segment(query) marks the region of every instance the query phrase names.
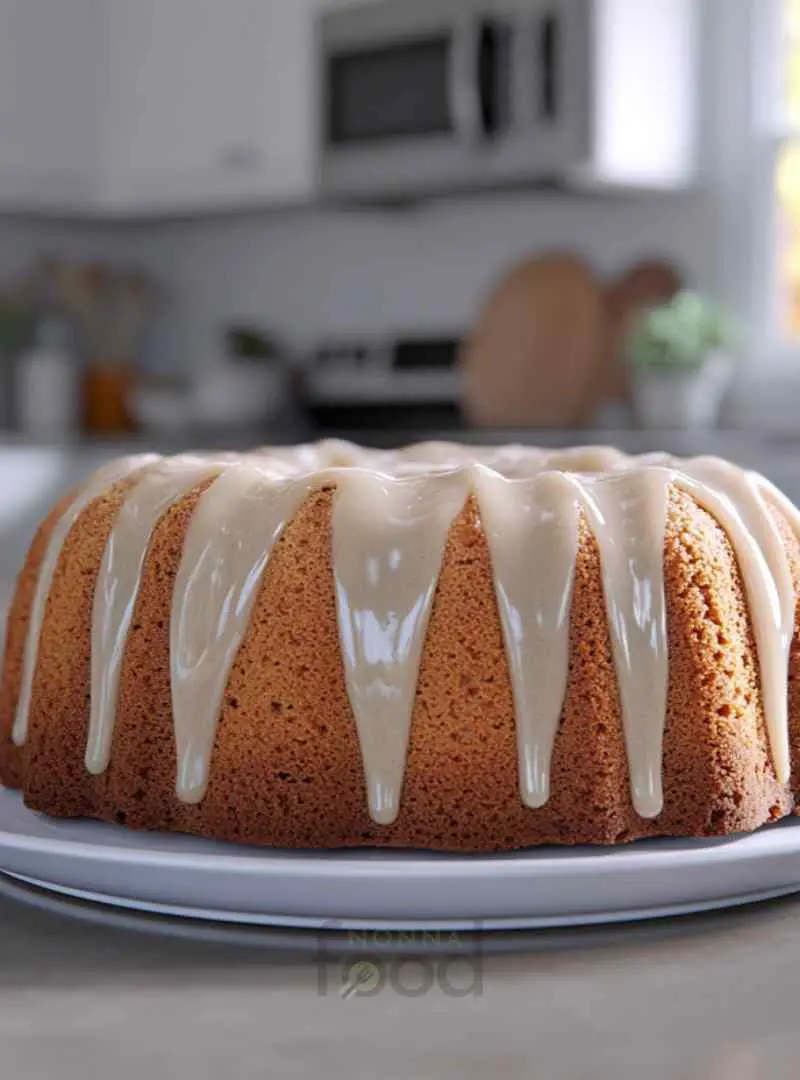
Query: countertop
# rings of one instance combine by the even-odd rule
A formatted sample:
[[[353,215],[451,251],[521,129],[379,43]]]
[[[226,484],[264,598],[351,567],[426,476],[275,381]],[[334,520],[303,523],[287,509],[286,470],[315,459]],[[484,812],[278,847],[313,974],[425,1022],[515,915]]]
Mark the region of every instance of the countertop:
[[[0,1075],[17,1080],[156,1077],[205,1078],[325,1077],[331,1080],[434,1078],[533,1080],[763,1080],[796,1077],[800,1045],[796,991],[800,966],[800,899],[787,899],[709,915],[578,932],[547,932],[503,940],[503,948],[523,950],[494,956],[487,941],[479,959],[480,983],[475,993],[456,997],[445,988],[458,977],[436,974],[433,986],[420,996],[409,996],[423,968],[387,959],[388,982],[378,994],[341,996],[344,960],[330,957],[323,965],[313,933],[298,945],[297,932],[249,932],[250,944],[198,943],[85,924],[1,898],[0,911]]]
[[[738,910],[600,930],[487,938],[476,960],[480,992],[454,995],[433,954],[422,947],[423,960],[437,977],[426,993],[411,997],[408,990],[426,969],[385,958],[390,977],[379,994],[340,996],[345,960],[332,954],[321,964],[315,934],[241,931],[236,941],[201,942],[82,922],[20,902],[0,883],[0,1076],[24,1080],[119,1077],[259,1078],[268,1076],[346,1078],[523,1078],[527,1080],[668,1080],[794,1078],[800,1056],[800,897]],[[0,582],[7,592],[35,523],[54,496],[122,447],[40,448],[0,442]],[[797,446],[732,435],[700,443],[641,436],[616,438],[605,433],[601,441],[615,441],[632,450],[651,448],[656,441],[680,453],[717,452],[763,470],[797,499],[800,495]]]

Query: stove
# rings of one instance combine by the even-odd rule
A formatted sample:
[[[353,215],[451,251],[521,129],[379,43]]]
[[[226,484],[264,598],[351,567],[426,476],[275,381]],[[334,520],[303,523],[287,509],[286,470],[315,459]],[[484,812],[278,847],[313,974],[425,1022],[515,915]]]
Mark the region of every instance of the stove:
[[[333,339],[322,343],[312,355],[303,378],[303,399],[316,423],[322,426],[402,427],[411,423],[459,427],[461,380],[458,362],[461,343],[457,337],[427,336],[419,337]]]

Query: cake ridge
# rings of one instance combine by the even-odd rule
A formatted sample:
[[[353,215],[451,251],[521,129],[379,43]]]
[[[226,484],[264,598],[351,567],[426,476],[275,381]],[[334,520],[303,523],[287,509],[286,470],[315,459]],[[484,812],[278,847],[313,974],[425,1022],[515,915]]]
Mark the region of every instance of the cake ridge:
[[[21,687],[16,705],[12,733],[13,742],[18,746],[24,745],[27,734],[27,725],[31,691],[38,648],[38,639],[44,617],[45,607],[59,555],[69,532],[79,517],[95,498],[99,498],[118,482],[161,459],[158,455],[147,454],[113,459],[94,473],[77,495],[58,523],[51,538],[37,582],[24,653]]]
[[[271,549],[300,504],[314,488],[314,482],[279,480],[254,459],[227,465],[199,501],[189,527],[176,578],[170,626],[171,693],[177,757],[176,795],[188,803],[200,802],[206,790],[218,715],[232,663],[247,631],[252,610]]]
[[[123,503],[106,547],[95,587],[92,628],[90,713],[85,760],[87,770],[95,775],[104,773],[110,761],[117,701],[118,686],[125,645],[140,585],[143,565],[156,524],[171,505],[195,486],[228,464],[228,460],[189,455],[181,455],[159,461],[145,467]]]

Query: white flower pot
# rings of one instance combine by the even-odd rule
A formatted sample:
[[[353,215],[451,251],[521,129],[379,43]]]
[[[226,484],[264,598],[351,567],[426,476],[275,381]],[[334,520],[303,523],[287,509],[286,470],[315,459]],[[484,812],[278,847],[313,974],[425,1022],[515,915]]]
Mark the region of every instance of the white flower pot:
[[[713,426],[717,419],[724,394],[730,380],[731,366],[730,358],[718,352],[709,356],[701,366],[690,371],[640,371],[635,373],[633,383],[633,395],[635,415],[640,425],[647,428],[700,428]]]
[[[220,426],[253,425],[272,422],[286,406],[289,396],[289,377],[286,366],[279,364],[239,361],[225,359],[198,369],[193,392],[192,415],[194,420],[204,426]]]

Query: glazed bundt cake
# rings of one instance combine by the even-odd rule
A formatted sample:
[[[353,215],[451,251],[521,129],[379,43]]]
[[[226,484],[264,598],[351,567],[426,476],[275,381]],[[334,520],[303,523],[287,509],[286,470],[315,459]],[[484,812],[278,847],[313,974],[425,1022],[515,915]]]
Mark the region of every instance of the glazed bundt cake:
[[[555,453],[520,447],[481,449],[429,443],[394,452],[367,451],[346,443],[325,443],[239,455],[138,456],[110,463],[54,508],[32,543],[8,616],[0,717],[0,777],[33,808],[55,816],[86,816],[126,825],[284,847],[394,846],[457,851],[507,850],[545,843],[617,843],[641,837],[722,835],[752,829],[791,813],[800,777],[797,598],[800,593],[800,512],[767,480],[715,458],[628,457],[602,446]]]

